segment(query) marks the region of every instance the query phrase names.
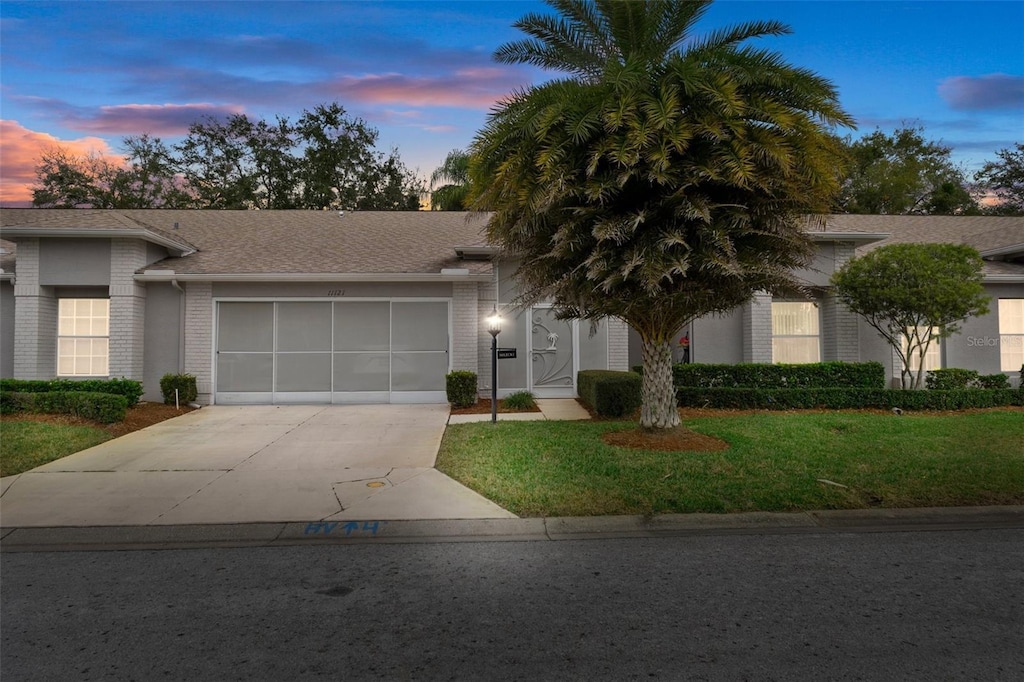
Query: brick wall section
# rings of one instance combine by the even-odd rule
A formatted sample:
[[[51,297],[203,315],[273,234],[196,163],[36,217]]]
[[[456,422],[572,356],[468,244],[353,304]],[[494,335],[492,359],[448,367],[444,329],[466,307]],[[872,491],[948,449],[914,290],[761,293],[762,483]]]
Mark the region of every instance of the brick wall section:
[[[201,404],[210,404],[212,397],[213,320],[212,283],[204,282],[188,282],[185,286],[186,293],[185,302],[185,372],[196,376],[197,380],[198,397],[197,401]]]
[[[477,283],[465,283],[457,282],[453,285],[452,316],[452,328],[453,332],[451,365],[453,369],[477,372],[479,360],[478,353],[478,337],[480,333],[479,302],[479,287]]]
[[[860,317],[851,311],[830,293],[826,293],[822,300],[822,332],[823,360],[836,360],[850,362],[860,362],[859,328]],[[855,244],[847,242],[839,242],[834,245],[835,266],[837,270],[845,265],[855,254]]]
[[[628,345],[629,337],[629,328],[625,322],[617,318],[611,318],[607,319],[608,327],[608,370],[629,371],[628,359],[629,351]],[[581,334],[586,332],[581,329]]]
[[[484,321],[491,313],[496,302],[497,288],[495,281],[478,285],[478,303],[477,307],[479,324],[476,330],[477,346],[477,360],[478,388],[482,396],[490,397],[492,364],[491,359],[491,337],[483,327]]]
[[[13,356],[15,379],[52,379],[56,374],[57,301],[51,288],[39,286],[39,239],[23,239],[18,242],[18,262],[14,289],[15,303],[15,328]]]
[[[772,332],[771,295],[766,293],[756,293],[752,300],[742,307],[743,337],[743,362],[752,363],[772,363]]]
[[[136,282],[134,278],[135,271],[147,265],[147,247],[144,241],[136,239],[111,239],[110,311],[109,371],[110,377],[125,377],[142,381],[144,373],[144,347],[146,290],[144,285]]]

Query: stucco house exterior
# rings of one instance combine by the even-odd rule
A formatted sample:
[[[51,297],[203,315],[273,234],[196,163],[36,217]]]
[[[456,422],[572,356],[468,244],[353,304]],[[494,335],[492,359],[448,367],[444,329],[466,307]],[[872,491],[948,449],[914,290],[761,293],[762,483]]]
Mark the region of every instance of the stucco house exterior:
[[[542,397],[574,397],[578,369],[626,369],[637,362],[639,347],[625,323],[610,318],[598,325],[554,320],[547,306],[515,309],[514,266],[482,238],[485,216],[443,212],[216,211],[3,209],[0,222],[0,376],[30,379],[61,377],[127,377],[143,381],[146,399],[159,401],[159,378],[167,373],[187,372],[196,375],[201,403],[232,404],[445,402],[445,374],[454,368],[478,372],[480,391],[490,393],[490,340],[483,321],[496,306],[505,319],[498,346],[516,351],[499,362],[498,394],[527,389]],[[899,375],[890,352],[872,331],[833,299],[826,284],[832,272],[855,253],[894,241],[959,241],[973,244],[986,255],[986,286],[993,296],[992,313],[965,326],[962,343],[952,339],[939,351],[938,362],[993,373],[1007,366],[1018,381],[1024,337],[1024,218],[913,218],[893,216],[830,216],[806,223],[819,251],[812,266],[801,274],[814,294],[809,300],[775,300],[763,295],[727,316],[697,320],[682,332],[690,341],[691,360],[702,362],[853,360],[882,360]]]

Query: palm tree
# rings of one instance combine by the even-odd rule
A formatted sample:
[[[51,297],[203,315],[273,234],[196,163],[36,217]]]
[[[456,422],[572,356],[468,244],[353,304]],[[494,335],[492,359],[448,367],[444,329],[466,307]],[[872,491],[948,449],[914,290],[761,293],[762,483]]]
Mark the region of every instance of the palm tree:
[[[558,16],[529,14],[514,25],[530,37],[499,47],[494,58],[503,63],[526,63],[569,74],[511,95],[496,107],[470,147],[473,209],[494,211],[488,227],[489,238],[522,263],[518,272],[523,304],[549,298],[560,316],[592,320],[614,315],[636,329],[643,343],[642,427],[669,428],[679,425],[671,372],[671,341],[676,331],[694,318],[734,309],[758,291],[779,292],[797,286],[790,272],[808,261],[812,246],[796,220],[800,214],[825,211],[839,186],[841,144],[827,126],[852,125],[831,84],[813,73],[786,64],[779,55],[743,44],[750,39],[788,33],[788,27],[773,21],[747,23],[697,36],[693,31],[711,0],[689,2],[548,0]]]
[[[465,202],[468,192],[469,180],[468,176],[469,160],[468,154],[461,150],[452,150],[447,156],[441,166],[436,169],[431,176],[431,209],[442,211],[460,211],[466,208]],[[434,189],[439,183],[446,183],[441,186]]]

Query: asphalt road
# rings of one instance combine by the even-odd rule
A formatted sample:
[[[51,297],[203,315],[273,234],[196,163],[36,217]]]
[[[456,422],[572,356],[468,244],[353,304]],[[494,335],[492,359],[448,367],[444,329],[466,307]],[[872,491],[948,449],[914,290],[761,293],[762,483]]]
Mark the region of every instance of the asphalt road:
[[[3,554],[0,674],[4,680],[284,680],[319,677],[337,680],[1024,680],[1024,530],[772,535],[733,535],[561,542],[500,542]]]

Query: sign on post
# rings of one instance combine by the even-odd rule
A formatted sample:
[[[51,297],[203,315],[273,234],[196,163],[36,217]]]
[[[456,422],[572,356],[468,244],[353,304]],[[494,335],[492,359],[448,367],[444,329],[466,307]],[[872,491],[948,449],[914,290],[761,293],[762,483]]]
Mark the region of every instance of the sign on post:
[[[497,348],[497,359],[513,359],[517,358],[516,348]]]

